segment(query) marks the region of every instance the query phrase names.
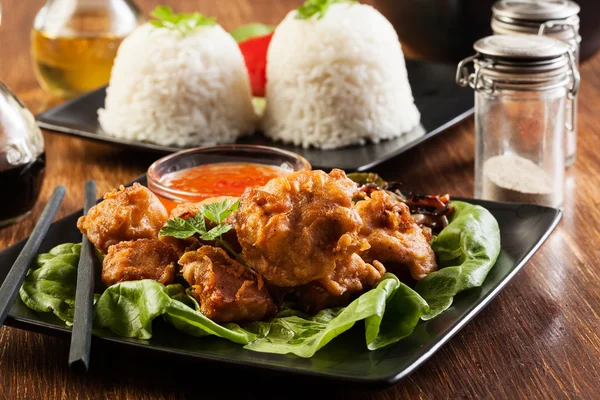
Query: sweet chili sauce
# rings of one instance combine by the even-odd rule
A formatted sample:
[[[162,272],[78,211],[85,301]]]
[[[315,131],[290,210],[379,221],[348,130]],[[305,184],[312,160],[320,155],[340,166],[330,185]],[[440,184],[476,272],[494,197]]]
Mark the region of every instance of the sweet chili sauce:
[[[199,166],[167,174],[162,177],[160,184],[168,188],[186,192],[178,194],[182,201],[198,202],[208,198],[220,196],[227,196],[240,197],[246,188],[262,186],[274,178],[288,175],[290,171],[275,166],[247,163],[220,163]],[[159,196],[169,211],[178,203],[160,196]]]

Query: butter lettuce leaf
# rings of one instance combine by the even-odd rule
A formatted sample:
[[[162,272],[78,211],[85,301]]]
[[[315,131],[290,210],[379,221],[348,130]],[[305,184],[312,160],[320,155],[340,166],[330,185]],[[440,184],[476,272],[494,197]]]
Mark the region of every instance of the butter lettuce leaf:
[[[253,333],[242,330],[235,324],[218,325],[198,311],[175,298],[181,296],[183,289],[180,285],[171,285],[167,287],[153,280],[138,280],[118,283],[108,288],[100,297],[95,306],[95,328],[106,328],[121,336],[148,339],[152,338],[152,323],[155,318],[162,316],[177,328],[195,336],[214,335],[242,344],[248,343],[256,337]]]
[[[262,36],[269,34],[275,30],[275,26],[271,25],[267,25],[259,23],[252,23],[244,25],[238,27],[232,31],[230,33],[238,44],[252,38]]]
[[[65,243],[54,248],[48,253],[41,254],[37,257],[29,271],[19,292],[21,300],[31,309],[38,312],[52,312],[69,326],[72,325],[74,314],[75,293],[77,277],[77,266],[81,249],[81,244]]]
[[[370,350],[375,350],[404,338],[410,335],[423,315],[429,311],[429,305],[419,294],[409,287],[401,282],[394,283],[390,280],[379,282],[386,287],[380,287],[388,292],[385,308],[367,318],[365,322],[366,332],[366,339],[367,345]],[[397,279],[394,275],[388,274],[392,277]]]
[[[314,316],[294,315],[279,317],[267,322],[256,322],[252,328],[261,332],[256,340],[244,347],[256,351],[284,354],[291,353],[304,358],[310,357],[334,338],[352,327],[357,321],[365,320],[367,347],[372,350],[397,341],[409,335],[417,324],[422,314],[428,310],[427,304],[417,293],[399,281],[395,275],[386,273],[375,287],[362,295],[345,307],[322,310]]]
[[[480,206],[458,201],[451,202],[455,208],[448,225],[432,240],[431,245],[437,257],[439,269],[418,282],[415,289],[428,303],[430,310],[423,315],[422,319],[427,320],[433,318],[451,306],[454,296],[461,291],[481,286],[497,259],[501,249],[500,232],[497,221],[488,210]]]

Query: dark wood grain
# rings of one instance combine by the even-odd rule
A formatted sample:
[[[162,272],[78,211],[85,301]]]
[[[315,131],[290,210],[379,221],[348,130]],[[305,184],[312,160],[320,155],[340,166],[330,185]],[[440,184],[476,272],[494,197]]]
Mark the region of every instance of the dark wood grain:
[[[600,55],[582,65],[582,85],[580,99],[580,137],[577,162],[568,170],[564,216],[557,229],[525,268],[489,306],[414,374],[393,387],[383,390],[354,389],[345,386],[286,380],[273,376],[257,376],[248,372],[217,369],[208,364],[180,364],[131,352],[118,352],[92,346],[92,368],[86,376],[74,375],[68,368],[69,341],[7,327],[0,329],[0,399],[141,399],[228,398],[237,394],[246,398],[315,398],[384,399],[401,398],[442,399],[451,398],[538,399],[600,399],[600,154],[600,118],[597,110],[600,105]],[[6,247],[30,234],[53,188],[64,183],[69,193],[57,217],[61,217],[80,208],[83,201],[81,182],[95,178],[100,194],[143,173],[154,159],[154,155],[123,151],[109,146],[45,132],[48,167],[42,194],[32,214],[19,224],[0,230],[0,248]],[[447,192],[457,196],[473,196],[473,122],[468,120],[403,156],[395,159],[377,169],[387,177],[400,180],[410,189],[422,192]],[[28,49],[29,33],[35,13],[42,4],[41,0],[8,0],[3,3],[2,25],[0,29],[0,78],[14,89],[32,111],[37,113],[56,103],[41,90],[34,78]],[[257,0],[189,1],[168,1],[179,11],[198,10],[216,16],[226,29],[248,22],[276,23],[302,0]],[[145,14],[160,2],[153,0],[137,0]],[[218,377],[226,377],[227,385],[215,383]],[[0,188],[0,195],[7,195],[7,188]]]

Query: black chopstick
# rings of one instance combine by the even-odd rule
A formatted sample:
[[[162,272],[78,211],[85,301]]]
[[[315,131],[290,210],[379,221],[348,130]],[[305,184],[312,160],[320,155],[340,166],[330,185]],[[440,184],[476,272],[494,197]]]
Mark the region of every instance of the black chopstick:
[[[32,233],[18,256],[0,288],[0,327],[2,326],[9,311],[21,287],[32,261],[37,255],[39,248],[47,233],[66,193],[65,186],[59,185],[55,189]]]
[[[90,242],[86,235],[82,235],[82,245],[78,267],[73,326],[71,338],[69,358],[69,365],[72,370],[78,372],[87,372],[89,367],[93,318],[94,278],[94,247]],[[94,180],[88,180],[85,184],[84,215],[87,215],[89,209],[95,205],[96,199],[96,185]]]

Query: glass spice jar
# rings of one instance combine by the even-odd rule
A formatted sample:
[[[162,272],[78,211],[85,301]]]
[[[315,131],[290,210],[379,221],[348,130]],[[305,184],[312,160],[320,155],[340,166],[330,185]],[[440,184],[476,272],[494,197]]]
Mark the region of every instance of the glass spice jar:
[[[575,58],[578,68],[579,66],[579,58],[581,38],[579,34],[580,21],[579,16],[580,7],[577,3],[567,0],[546,0],[542,1],[520,0],[500,0],[493,5],[491,27],[494,34],[536,34],[549,36],[561,40],[570,46]],[[566,101],[567,113],[567,122],[565,126],[565,166],[569,168],[574,162],[576,157],[577,135],[577,96]]]
[[[492,35],[479,40],[473,46],[476,54],[461,61],[458,65],[456,79],[459,86],[469,86],[475,90],[475,197],[490,200],[528,203],[554,207],[562,207],[565,168],[564,145],[564,129],[566,122],[566,101],[576,96],[579,85],[579,76],[575,61],[568,45],[559,40],[544,36],[530,35]],[[472,72],[469,64],[473,64]]]

